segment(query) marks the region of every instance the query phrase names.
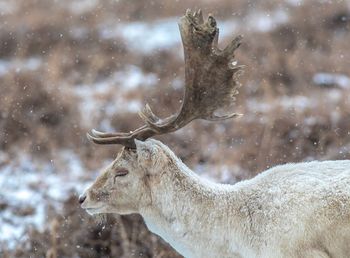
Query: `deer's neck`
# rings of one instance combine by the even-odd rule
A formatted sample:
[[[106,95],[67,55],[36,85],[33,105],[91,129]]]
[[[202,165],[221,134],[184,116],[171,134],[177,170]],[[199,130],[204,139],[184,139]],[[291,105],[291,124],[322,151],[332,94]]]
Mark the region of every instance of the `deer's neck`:
[[[203,250],[208,250],[208,245],[212,244],[216,248],[220,248],[221,245],[227,245],[229,240],[231,245],[234,233],[235,235],[235,226],[240,227],[239,216],[235,217],[232,215],[234,210],[239,210],[240,200],[238,192],[234,186],[226,185],[220,185],[209,182],[199,177],[184,165],[181,161],[176,161],[174,166],[170,166],[169,171],[164,171],[161,182],[158,186],[151,190],[152,194],[152,202],[150,206],[144,208],[141,212],[146,224],[151,231],[159,235],[173,246],[179,252],[187,257],[203,257],[198,254],[197,246]],[[242,232],[238,227],[237,232]],[[237,235],[237,239],[243,238]]]

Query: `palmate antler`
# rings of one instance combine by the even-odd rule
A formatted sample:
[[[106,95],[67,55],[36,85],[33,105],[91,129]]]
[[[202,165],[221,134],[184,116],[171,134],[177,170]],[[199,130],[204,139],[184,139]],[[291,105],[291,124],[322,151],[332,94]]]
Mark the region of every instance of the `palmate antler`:
[[[238,94],[237,90],[240,85],[237,81],[238,72],[242,70],[242,66],[236,66],[234,59],[234,51],[239,47],[242,37],[239,36],[232,40],[228,46],[222,50],[218,48],[218,42],[219,30],[216,26],[216,21],[210,14],[206,22],[204,22],[201,10],[193,13],[187,9],[186,15],[181,18],[179,22],[179,27],[182,39],[184,49],[185,65],[185,93],[181,108],[179,112],[164,119],[161,119],[154,114],[148,104],[145,107],[139,114],[145,123],[145,125],[129,133],[103,133],[92,129],[92,135],[87,135],[89,139],[98,144],[120,144],[130,148],[136,148],[134,139],[145,140],[150,137],[175,131],[183,127],[195,119],[203,119],[213,121],[225,120],[239,115],[235,113],[220,116],[214,114],[217,110],[230,106],[235,99],[234,95]]]

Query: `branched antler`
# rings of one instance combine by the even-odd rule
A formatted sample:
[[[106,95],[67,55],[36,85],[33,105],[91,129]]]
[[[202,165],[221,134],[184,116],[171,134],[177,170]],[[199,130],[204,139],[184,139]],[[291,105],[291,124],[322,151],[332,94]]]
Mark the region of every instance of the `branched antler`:
[[[144,108],[139,114],[145,125],[129,133],[103,133],[92,129],[92,135],[88,134],[88,138],[98,144],[120,144],[130,148],[135,148],[135,144],[134,139],[145,140],[150,137],[175,131],[183,127],[195,119],[203,119],[213,121],[218,121],[236,117],[240,114],[233,113],[220,116],[214,114],[217,110],[228,107],[233,103],[238,92],[239,82],[238,84],[237,77],[243,66],[237,66],[234,57],[234,51],[239,47],[242,37],[238,36],[231,41],[227,47],[222,50],[218,48],[218,42],[219,30],[216,26],[216,21],[210,14],[206,22],[204,22],[201,10],[192,13],[188,9],[185,15],[179,20],[179,27],[182,39],[184,49],[185,65],[185,93],[181,108],[179,112],[164,119],[157,117],[152,111],[147,103]]]

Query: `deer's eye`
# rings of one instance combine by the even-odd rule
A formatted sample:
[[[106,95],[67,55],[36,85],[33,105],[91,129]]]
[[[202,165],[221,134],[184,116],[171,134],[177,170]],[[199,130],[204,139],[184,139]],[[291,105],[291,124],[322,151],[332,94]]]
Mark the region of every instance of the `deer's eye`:
[[[127,175],[129,172],[127,169],[123,168],[119,169],[118,168],[115,172],[114,181],[114,183],[117,177],[118,177]]]

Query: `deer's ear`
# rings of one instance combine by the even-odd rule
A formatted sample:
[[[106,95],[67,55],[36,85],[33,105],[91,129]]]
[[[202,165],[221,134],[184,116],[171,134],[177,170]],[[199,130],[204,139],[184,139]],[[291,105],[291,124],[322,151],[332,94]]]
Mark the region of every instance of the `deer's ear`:
[[[146,142],[135,139],[136,150],[137,156],[138,161],[140,165],[151,165],[155,163],[155,161],[157,158],[158,149],[149,141]]]

